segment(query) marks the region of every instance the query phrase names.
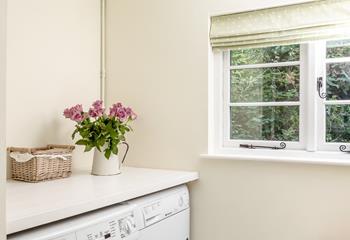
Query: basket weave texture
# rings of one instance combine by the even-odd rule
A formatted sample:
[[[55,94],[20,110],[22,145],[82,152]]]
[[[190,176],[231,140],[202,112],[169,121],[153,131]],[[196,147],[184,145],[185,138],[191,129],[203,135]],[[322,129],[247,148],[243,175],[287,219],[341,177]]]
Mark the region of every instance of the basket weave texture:
[[[72,159],[72,153],[75,147],[68,145],[48,145],[47,147],[37,148],[20,148],[12,147],[8,148],[8,155],[11,160],[12,170],[12,179],[28,182],[38,182],[57,179],[69,177],[71,175]],[[33,158],[25,162],[20,162],[11,157],[10,154],[11,152],[32,154]]]

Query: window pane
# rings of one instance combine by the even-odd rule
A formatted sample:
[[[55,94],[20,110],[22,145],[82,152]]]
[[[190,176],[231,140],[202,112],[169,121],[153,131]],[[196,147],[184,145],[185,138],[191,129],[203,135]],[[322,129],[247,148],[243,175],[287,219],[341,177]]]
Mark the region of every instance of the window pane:
[[[326,107],[326,142],[350,142],[350,105],[329,105],[327,106]]]
[[[289,66],[287,67],[257,68],[253,69],[243,69],[231,70],[231,102],[266,102],[289,101],[299,101],[299,87],[300,71],[299,66]]]
[[[263,48],[253,48],[234,50],[231,51],[230,58],[231,66],[236,65],[243,65],[252,64],[267,63],[282,62],[295,61],[299,61],[300,57],[300,45],[287,45],[285,46],[279,46]]]
[[[230,107],[230,139],[251,140],[264,140],[287,141],[299,141],[299,106],[271,106],[267,107]]]
[[[328,64],[327,65],[327,99],[338,100],[345,100],[350,99],[350,63],[330,63]]]
[[[350,57],[350,38],[349,40],[331,41],[327,42],[327,58],[333,58],[346,57]]]

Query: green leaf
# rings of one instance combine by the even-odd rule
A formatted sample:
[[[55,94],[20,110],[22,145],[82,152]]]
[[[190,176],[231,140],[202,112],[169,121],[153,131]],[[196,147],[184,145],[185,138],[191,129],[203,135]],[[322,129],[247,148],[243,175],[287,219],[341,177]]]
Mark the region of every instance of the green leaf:
[[[105,137],[102,137],[97,140],[97,145],[101,147],[105,145],[106,140]]]
[[[97,150],[101,152],[101,148],[98,144],[94,145],[96,146]]]
[[[78,140],[75,144],[80,145],[88,145],[89,143],[89,141],[82,139]]]
[[[88,129],[81,129],[79,132],[82,137],[85,138],[89,137],[90,134],[90,130]]]
[[[118,135],[114,130],[110,130],[112,131],[109,131],[109,133],[112,138],[116,138]]]
[[[105,154],[104,154],[107,159],[109,159],[111,155],[112,151],[110,149],[106,149]]]
[[[87,144],[84,150],[84,152],[89,152],[93,147],[94,146],[88,145]]]
[[[107,126],[106,124],[106,129],[109,131],[113,129],[112,126],[112,122],[108,122]]]
[[[75,129],[72,135],[72,139],[74,139],[76,134],[80,131],[77,129]]]
[[[117,155],[118,153],[118,145],[117,144],[113,144],[112,146],[112,150],[113,154]]]

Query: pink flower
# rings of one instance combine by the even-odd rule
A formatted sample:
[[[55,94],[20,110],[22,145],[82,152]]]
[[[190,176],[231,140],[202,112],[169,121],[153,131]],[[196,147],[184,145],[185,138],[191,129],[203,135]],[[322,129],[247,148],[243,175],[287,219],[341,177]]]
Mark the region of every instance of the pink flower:
[[[104,113],[105,109],[103,107],[103,102],[104,101],[99,100],[95,101],[92,105],[92,106],[89,110],[88,114],[89,116],[94,118],[101,117]]]
[[[137,117],[136,113],[134,113],[132,109],[129,107],[125,109],[125,111],[127,115],[131,120],[135,120]]]
[[[88,114],[90,117],[96,118],[100,116],[98,112],[98,110],[97,112],[94,108],[90,108]]]
[[[96,100],[92,105],[93,107],[98,109],[99,108],[103,108],[103,101],[101,100]]]
[[[129,119],[131,120],[135,120],[137,116],[133,111],[132,109],[128,107],[126,108],[120,103],[116,103],[115,105],[114,103],[110,109],[110,111],[109,116],[118,118],[121,122],[123,122]]]
[[[84,120],[85,119],[82,105],[78,104],[70,108],[65,109],[63,114],[65,117],[77,122],[80,122]]]
[[[109,116],[112,117],[117,117],[117,114],[120,109],[122,109],[122,107],[123,107],[121,103],[116,103],[115,105],[114,103],[110,109],[110,111]]]
[[[65,118],[71,118],[71,112],[70,108],[66,108],[64,111],[63,116],[64,114]]]
[[[132,112],[132,109],[130,107],[126,107],[128,108],[125,108],[125,111],[128,116],[131,116]]]
[[[114,105],[118,108],[124,107],[121,105],[123,104],[119,102]]]
[[[71,120],[78,122],[80,122],[84,120],[84,115],[80,113],[74,113],[71,118]]]
[[[120,121],[125,122],[123,121],[127,120],[128,116],[125,110],[125,108],[119,108],[116,114],[117,117]]]
[[[81,104],[78,104],[71,109],[75,112],[83,113],[81,112],[83,112],[83,108]]]

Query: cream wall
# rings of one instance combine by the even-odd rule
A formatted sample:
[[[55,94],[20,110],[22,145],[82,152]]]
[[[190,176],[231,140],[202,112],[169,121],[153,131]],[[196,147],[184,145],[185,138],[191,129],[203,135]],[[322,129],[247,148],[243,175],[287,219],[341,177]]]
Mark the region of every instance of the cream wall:
[[[207,132],[208,32],[208,16],[212,14],[232,12],[298,2],[293,0],[287,1],[249,0],[243,1],[221,0],[149,0],[145,1],[131,0],[108,0],[107,55],[107,98],[109,103],[121,100],[134,107],[140,116],[135,125],[135,132],[130,135],[131,151],[127,159],[129,165],[147,167],[176,169],[199,170],[201,175],[200,181],[191,185],[192,201],[192,240],[329,240],[350,240],[350,168],[330,166],[209,159],[200,159],[199,154],[207,152]]]
[[[0,0],[0,240],[6,240],[5,231],[6,220],[5,211],[5,195],[6,187],[5,183],[6,175],[6,167],[5,144],[5,89],[6,67],[6,53],[5,55],[6,49],[6,0]]]
[[[9,0],[8,5],[8,24],[7,38],[8,42],[7,51],[8,58],[7,77],[7,146],[41,146],[50,143],[72,143],[70,137],[74,124],[63,118],[62,113],[65,107],[80,103],[89,106],[94,100],[99,98],[100,56],[100,0]],[[88,167],[91,162],[91,154],[82,155],[80,148],[73,164],[74,168]]]

